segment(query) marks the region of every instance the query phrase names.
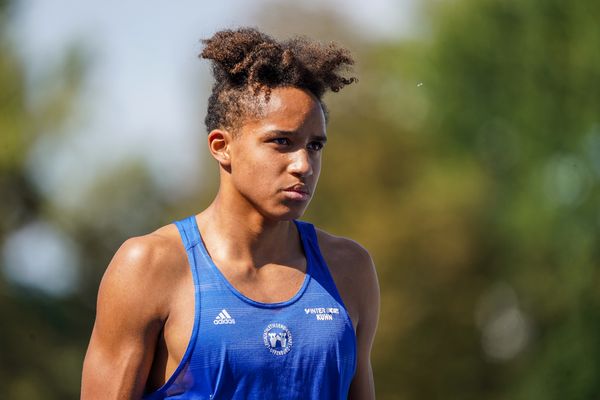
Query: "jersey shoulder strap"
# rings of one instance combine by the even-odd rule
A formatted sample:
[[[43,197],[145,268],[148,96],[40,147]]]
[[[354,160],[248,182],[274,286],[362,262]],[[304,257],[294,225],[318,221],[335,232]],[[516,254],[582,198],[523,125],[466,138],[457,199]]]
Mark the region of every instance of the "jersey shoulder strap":
[[[200,242],[200,236],[195,217],[194,215],[188,217],[174,222],[178,229],[186,250],[189,250]]]
[[[312,278],[316,280],[345,308],[346,308],[332,276],[329,268],[322,254],[318,241],[316,230],[313,224],[301,221],[295,221],[302,236],[306,240],[302,242],[308,244],[308,248],[305,249],[307,260],[314,267],[311,272]]]

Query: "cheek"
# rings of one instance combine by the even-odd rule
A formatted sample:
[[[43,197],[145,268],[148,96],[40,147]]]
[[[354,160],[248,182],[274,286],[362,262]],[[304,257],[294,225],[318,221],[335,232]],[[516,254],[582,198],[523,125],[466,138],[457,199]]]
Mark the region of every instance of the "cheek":
[[[318,156],[318,159],[315,161],[314,166],[314,171],[317,178],[320,173],[321,168],[322,164],[322,156]]]
[[[280,154],[273,154],[273,152],[265,151],[254,149],[254,151],[247,151],[238,155],[232,159],[232,177],[234,181],[239,188],[243,188],[245,192],[257,192],[272,191],[273,186],[276,186],[280,177],[285,170],[285,161]]]
[[[318,180],[320,173],[322,164],[322,160],[321,156],[315,156],[318,157],[313,162],[312,166],[313,170],[313,179],[315,185],[317,180]]]

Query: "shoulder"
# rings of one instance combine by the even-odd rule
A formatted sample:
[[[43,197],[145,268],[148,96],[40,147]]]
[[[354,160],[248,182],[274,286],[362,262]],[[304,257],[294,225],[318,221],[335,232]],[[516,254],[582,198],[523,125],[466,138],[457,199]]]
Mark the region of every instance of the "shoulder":
[[[115,257],[119,257],[127,260],[132,261],[136,264],[142,263],[151,267],[159,267],[163,264],[175,261],[180,258],[181,254],[185,249],[174,224],[170,224],[162,227],[148,234],[127,239],[116,252]],[[160,272],[161,268],[155,272]]]
[[[330,268],[342,268],[347,272],[361,276],[364,275],[371,275],[375,272],[374,263],[369,253],[362,245],[351,239],[334,235],[317,228],[316,229],[317,237],[320,249]]]
[[[118,299],[123,299],[123,305],[136,304],[140,300],[153,304],[152,310],[165,317],[168,312],[169,296],[185,276],[186,272],[186,254],[175,226],[171,224],[160,228],[153,232],[145,235],[130,238],[123,242],[109,264],[101,281],[99,292],[99,301],[108,301],[113,302]]]

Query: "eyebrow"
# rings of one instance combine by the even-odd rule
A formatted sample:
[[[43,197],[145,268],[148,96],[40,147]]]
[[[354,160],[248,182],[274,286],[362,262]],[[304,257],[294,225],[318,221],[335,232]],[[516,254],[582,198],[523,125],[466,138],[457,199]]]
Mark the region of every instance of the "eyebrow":
[[[292,136],[297,134],[297,132],[295,131],[279,130],[271,130],[267,132],[267,134],[272,135],[277,135]],[[322,142],[327,142],[327,137],[323,135],[317,135],[312,135],[311,138],[312,139],[318,140]]]

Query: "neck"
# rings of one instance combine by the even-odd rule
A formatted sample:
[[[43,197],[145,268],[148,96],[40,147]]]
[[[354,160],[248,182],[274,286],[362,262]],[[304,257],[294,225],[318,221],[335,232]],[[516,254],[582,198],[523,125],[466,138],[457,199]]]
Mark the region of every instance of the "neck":
[[[221,187],[216,197],[209,207],[198,216],[198,223],[206,246],[212,258],[219,260],[225,260],[233,264],[242,264],[254,267],[259,267],[268,263],[279,263],[289,257],[291,243],[295,244],[294,239],[298,239],[297,231],[293,221],[268,219],[257,210],[246,200],[229,194]]]

